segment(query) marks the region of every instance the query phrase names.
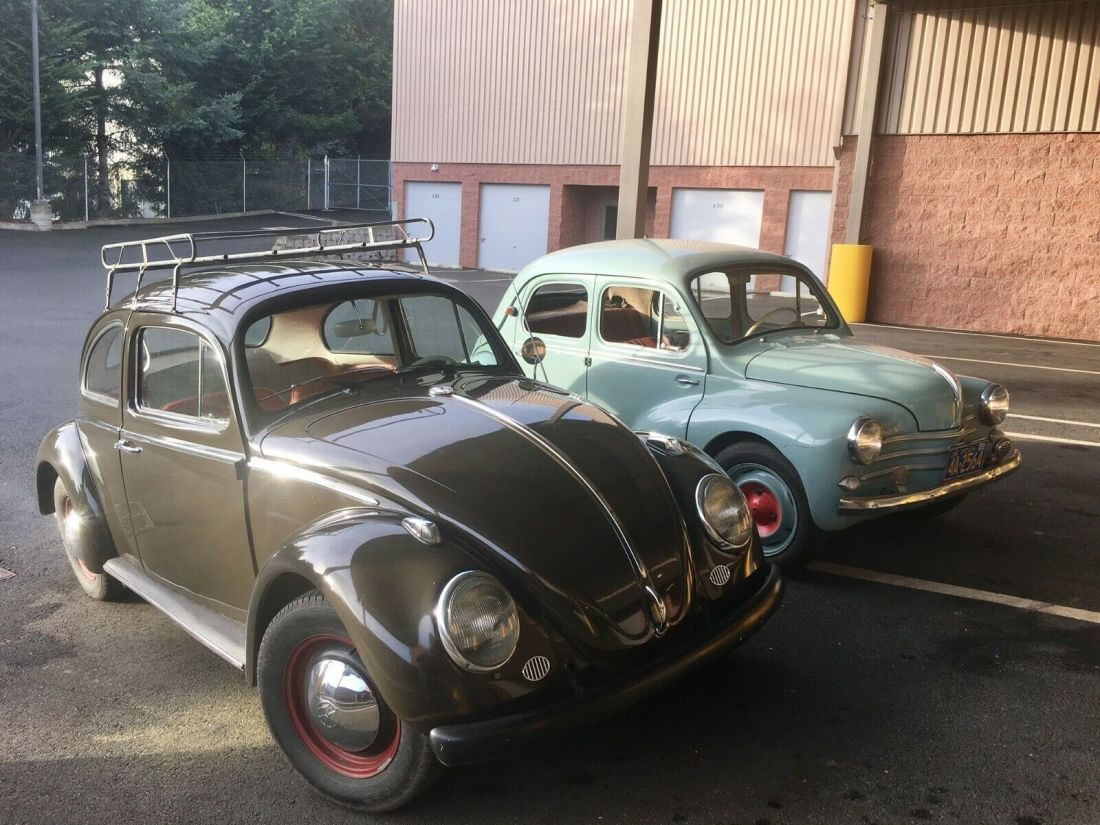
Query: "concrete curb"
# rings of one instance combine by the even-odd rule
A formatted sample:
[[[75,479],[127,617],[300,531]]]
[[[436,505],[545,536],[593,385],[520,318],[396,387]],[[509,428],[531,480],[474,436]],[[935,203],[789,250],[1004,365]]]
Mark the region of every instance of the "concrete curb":
[[[172,224],[197,221],[226,219],[273,214],[279,214],[281,210],[264,209],[236,212],[165,218],[126,218],[63,222],[54,222],[49,229],[43,230],[28,221],[0,221],[0,229],[20,231],[46,231],[80,229],[100,227]]]

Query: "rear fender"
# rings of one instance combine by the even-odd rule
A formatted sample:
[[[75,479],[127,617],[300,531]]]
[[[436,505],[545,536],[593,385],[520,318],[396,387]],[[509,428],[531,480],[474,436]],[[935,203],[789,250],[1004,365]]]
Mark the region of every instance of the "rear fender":
[[[445,536],[439,545],[423,545],[401,526],[402,513],[357,508],[335,512],[317,521],[284,545],[260,571],[249,609],[247,630],[246,677],[255,684],[259,646],[271,619],[289,602],[312,589],[319,591],[338,614],[365,665],[372,682],[395,713],[412,728],[426,732],[436,724],[482,711],[532,691],[532,686],[513,674],[532,655],[553,655],[552,643],[520,605],[522,629],[519,647],[508,664],[495,674],[473,674],[460,671],[445,653],[437,633],[433,612],[443,587],[460,572],[484,568],[467,549]],[[538,685],[543,687],[556,680],[548,679]]]
[[[84,443],[75,422],[69,422],[49,432],[39,447],[36,458],[36,489],[39,512],[45,516],[54,513],[54,488],[57,478],[61,478],[73,499],[76,512],[80,515],[78,535],[72,546],[88,569],[97,574],[103,572],[103,563],[118,555],[108,527],[102,499],[85,453]]]

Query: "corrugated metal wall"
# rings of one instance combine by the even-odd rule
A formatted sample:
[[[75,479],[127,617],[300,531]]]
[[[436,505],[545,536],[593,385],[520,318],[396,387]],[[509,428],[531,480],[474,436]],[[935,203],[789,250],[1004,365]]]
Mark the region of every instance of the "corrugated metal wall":
[[[1068,132],[1100,130],[1100,3],[1095,0],[1053,0],[1049,2],[963,2],[959,0],[892,5],[881,92],[878,131],[887,134],[923,134]]]
[[[393,156],[398,161],[533,164],[616,164],[619,160],[620,103],[630,8],[627,0],[395,0]],[[832,165],[831,147],[839,130],[855,0],[665,0],[651,161],[660,165]]]

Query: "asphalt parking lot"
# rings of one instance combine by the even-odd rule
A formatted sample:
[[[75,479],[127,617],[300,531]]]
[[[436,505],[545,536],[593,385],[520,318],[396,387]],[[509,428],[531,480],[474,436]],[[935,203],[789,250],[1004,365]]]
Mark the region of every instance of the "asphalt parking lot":
[[[1100,346],[859,325],[857,337],[939,358],[952,370],[1003,382],[1012,391],[1012,414],[1006,425],[1024,453],[1023,469],[939,519],[891,518],[863,525],[834,538],[816,566],[791,582],[784,607],[762,631],[734,654],[617,717],[570,739],[545,744],[509,761],[449,770],[419,802],[383,819],[401,823],[698,823],[705,825],[779,825],[783,823],[1097,823],[1100,815]],[[99,245],[162,231],[137,227],[39,233],[0,232],[0,566],[16,574],[0,582],[0,822],[233,822],[370,821],[320,800],[289,769],[264,726],[256,696],[231,669],[142,601],[96,604],[81,595],[61,551],[52,520],[36,515],[32,459],[42,434],[75,413],[78,353],[88,325],[103,306]],[[509,281],[502,274],[442,272],[492,310]],[[232,222],[236,226],[298,223],[294,217],[268,216]]]

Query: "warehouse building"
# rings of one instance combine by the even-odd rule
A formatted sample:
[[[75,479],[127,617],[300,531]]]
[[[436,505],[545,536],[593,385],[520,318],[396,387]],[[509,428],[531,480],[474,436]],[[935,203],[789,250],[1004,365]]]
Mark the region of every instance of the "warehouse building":
[[[1095,0],[665,0],[660,23],[646,234],[741,243],[795,256],[828,281],[831,243],[849,240],[874,247],[868,318],[878,322],[1100,341],[1100,4]],[[438,228],[428,256],[436,264],[512,271],[548,250],[613,236],[616,222],[627,44],[633,0],[397,0],[395,11],[393,182],[397,214],[431,216]],[[861,154],[861,130],[873,133]]]

